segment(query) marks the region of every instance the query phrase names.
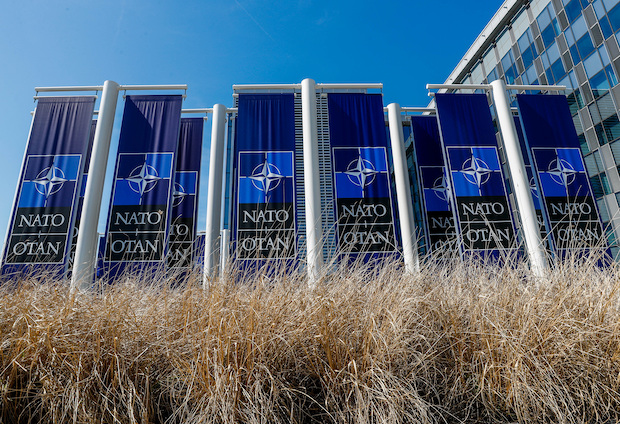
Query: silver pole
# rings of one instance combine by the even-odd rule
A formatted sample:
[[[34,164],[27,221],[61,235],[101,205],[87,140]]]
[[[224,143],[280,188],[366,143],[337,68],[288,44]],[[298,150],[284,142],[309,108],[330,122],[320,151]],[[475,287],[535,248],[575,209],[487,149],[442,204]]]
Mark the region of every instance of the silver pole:
[[[213,106],[213,119],[211,137],[208,191],[206,223],[204,271],[204,278],[203,283],[206,288],[208,279],[214,276],[216,267],[218,262],[218,241],[220,233],[222,188],[226,119],[226,107],[220,103]]]
[[[116,108],[118,98],[119,86],[116,82],[108,80],[104,83],[97,125],[95,132],[87,181],[85,189],[85,194],[77,242],[71,282],[71,289],[88,290],[91,285],[97,249],[98,239],[97,227],[99,218],[104,183]]]
[[[316,86],[314,80],[308,78],[303,80],[301,84],[302,106],[303,146],[304,170],[306,224],[307,252],[307,261],[309,285],[314,286],[318,278],[320,270],[323,265],[322,238],[323,234],[321,214],[321,201],[320,190],[317,118],[316,113],[317,108],[316,101]]]
[[[515,124],[505,83],[498,79],[491,83],[493,98],[497,113],[500,130],[503,141],[510,173],[526,246],[532,271],[538,277],[544,277],[548,268],[545,252],[533,200]]]
[[[230,229],[224,229],[219,233],[221,234],[220,239],[221,239],[220,243],[221,247],[220,262],[220,278],[224,278],[228,268],[229,259],[230,251]]]
[[[403,244],[403,252],[406,272],[413,274],[420,271],[420,266],[416,243],[416,238],[415,223],[410,188],[410,181],[406,159],[401,113],[401,109],[398,103],[392,103],[387,106],[388,112],[389,127],[394,167],[395,181],[397,196],[397,202],[400,220],[401,236]]]

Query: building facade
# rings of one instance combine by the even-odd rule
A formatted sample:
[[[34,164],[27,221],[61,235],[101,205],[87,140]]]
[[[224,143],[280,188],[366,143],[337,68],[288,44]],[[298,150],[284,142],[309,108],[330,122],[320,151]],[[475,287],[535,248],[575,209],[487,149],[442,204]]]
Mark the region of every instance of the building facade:
[[[500,78],[508,84],[553,84],[567,86],[566,92],[588,172],[603,224],[607,228],[608,240],[616,257],[619,253],[618,242],[620,238],[620,122],[619,118],[620,106],[620,0],[506,0],[447,79],[446,84],[486,84]]]

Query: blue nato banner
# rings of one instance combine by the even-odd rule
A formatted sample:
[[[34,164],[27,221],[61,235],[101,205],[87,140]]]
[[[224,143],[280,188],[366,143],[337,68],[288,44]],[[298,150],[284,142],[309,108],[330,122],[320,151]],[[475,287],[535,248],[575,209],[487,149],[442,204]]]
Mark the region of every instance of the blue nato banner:
[[[87,181],[93,142],[94,142],[94,133],[95,135],[97,120],[92,120],[91,128],[87,150],[84,159],[84,166],[79,190],[79,194],[75,214],[76,212],[76,217],[74,221],[71,244],[68,261],[68,271],[71,272],[75,255],[77,245],[77,241],[81,220],[81,216],[85,194],[85,189]]]
[[[544,207],[547,213],[553,246],[560,258],[573,249],[595,248],[607,249],[606,239],[582,156],[579,142],[566,97],[562,95],[546,95],[517,95],[518,109],[528,147],[528,153],[537,175]]]
[[[454,217],[451,205],[451,193],[446,172],[441,141],[437,119],[435,116],[411,116],[411,129],[413,137],[414,156],[417,168],[423,206],[423,216],[424,220],[426,245],[429,252],[443,252],[454,247],[456,240],[456,228],[454,224]]]
[[[79,192],[80,180],[84,167],[84,157],[88,151],[89,136],[95,101],[95,96],[81,96],[77,97],[52,97],[39,99],[37,106],[20,178],[3,257],[2,274],[22,273],[37,270],[62,273],[66,270],[71,234],[76,217],[75,208]]]
[[[356,94],[328,94],[328,111],[334,187],[334,203],[339,253],[348,255],[367,254],[383,254],[396,252],[397,248],[387,150],[388,143],[383,108],[383,100],[381,94]]]
[[[295,260],[297,250],[296,239],[295,168],[295,133],[294,94],[239,94],[235,155],[235,202],[233,228],[232,232],[236,258],[244,264],[260,264],[267,260]]]
[[[549,225],[548,217],[542,204],[540,192],[538,185],[539,185],[530,161],[530,157],[521,122],[519,117],[515,115],[514,120],[520,145],[530,189],[536,213],[538,224],[545,247],[550,251],[550,242],[547,229]]]
[[[483,256],[497,257],[500,252],[511,253],[516,247],[516,236],[504,178],[498,153],[496,136],[486,94],[448,94],[438,93],[435,97],[448,174],[454,202],[457,227],[457,235],[461,240],[464,253],[474,253]]]
[[[179,136],[182,95],[150,95],[148,96],[127,96],[124,111],[113,181],[111,201],[107,223],[104,262],[104,269],[113,276],[126,269],[144,270],[162,265],[167,253],[167,238],[171,217],[173,182]]]
[[[173,189],[171,223],[168,241],[167,267],[178,270],[187,270],[193,267],[193,263],[198,215],[198,199],[204,118],[182,118],[181,122],[176,167],[174,174],[174,185]]]

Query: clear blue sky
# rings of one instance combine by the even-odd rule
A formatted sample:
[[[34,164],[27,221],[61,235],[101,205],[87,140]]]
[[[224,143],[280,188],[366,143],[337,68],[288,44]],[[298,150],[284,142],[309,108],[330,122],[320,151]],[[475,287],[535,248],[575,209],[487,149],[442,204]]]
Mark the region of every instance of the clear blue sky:
[[[384,105],[395,101],[403,106],[425,106],[428,102],[425,83],[442,83],[474,40],[503,2],[499,0],[386,1],[270,0],[192,0],[176,1],[104,0],[21,0],[5,2],[0,19],[0,144],[3,152],[0,161],[0,241],[4,238],[34,106],[33,95],[35,86],[100,85],[107,79],[123,84],[189,84],[185,108],[210,107],[217,103],[232,106],[232,84],[257,83],[296,83],[309,76],[319,83],[380,82],[384,84]],[[123,104],[119,101],[112,144],[117,143]],[[203,230],[206,195],[201,197],[201,218],[199,230]],[[207,125],[205,143],[208,150],[210,129]],[[207,185],[203,171],[202,193]],[[203,170],[208,168],[203,159]]]

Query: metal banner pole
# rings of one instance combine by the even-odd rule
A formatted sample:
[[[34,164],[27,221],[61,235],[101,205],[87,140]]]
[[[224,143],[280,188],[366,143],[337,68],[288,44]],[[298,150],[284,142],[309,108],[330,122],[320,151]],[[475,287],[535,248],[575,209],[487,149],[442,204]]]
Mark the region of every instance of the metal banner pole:
[[[323,265],[322,238],[323,234],[321,214],[321,205],[319,169],[318,137],[316,109],[316,85],[313,79],[304,79],[301,84],[302,108],[303,144],[305,199],[307,254],[307,261],[309,285],[314,286],[318,278],[320,270]]]
[[[497,112],[499,126],[503,141],[510,173],[526,246],[532,271],[538,277],[544,277],[548,269],[548,265],[529,183],[517,133],[511,109],[506,85],[503,81],[498,79],[491,83],[493,99]]]
[[[391,144],[392,150],[397,198],[400,221],[401,235],[403,246],[403,253],[406,271],[412,274],[420,271],[420,266],[416,242],[415,224],[413,210],[413,203],[411,197],[409,176],[404,145],[404,137],[402,125],[401,110],[400,105],[396,103],[392,103],[387,106]]]
[[[203,285],[206,287],[210,278],[214,277],[218,261],[218,242],[220,234],[221,208],[224,155],[226,120],[226,107],[220,103],[213,106],[213,116],[210,151],[208,191],[204,261],[204,274]]]
[[[91,158],[85,190],[85,194],[79,231],[76,246],[71,285],[72,290],[79,289],[84,291],[91,287],[98,240],[97,228],[103,192],[104,182],[119,90],[119,86],[116,82],[108,80],[104,83],[98,119],[94,137]]]

